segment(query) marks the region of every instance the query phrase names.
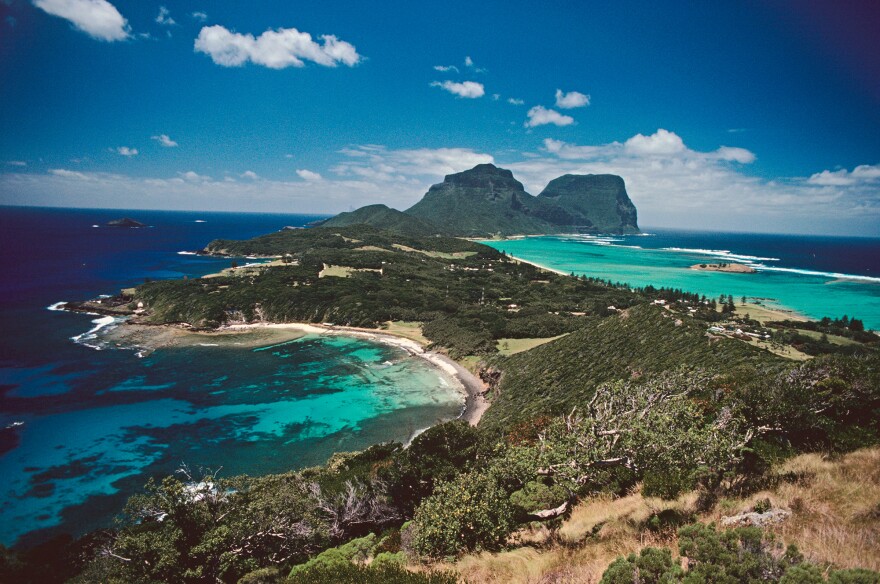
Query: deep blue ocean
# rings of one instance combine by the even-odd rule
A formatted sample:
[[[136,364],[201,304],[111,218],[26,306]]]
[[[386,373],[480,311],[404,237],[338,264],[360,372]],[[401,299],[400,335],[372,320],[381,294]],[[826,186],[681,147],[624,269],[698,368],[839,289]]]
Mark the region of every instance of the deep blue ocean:
[[[376,442],[407,439],[424,427],[460,414],[463,398],[448,376],[398,348],[348,337],[308,336],[276,346],[242,348],[230,342],[160,349],[142,359],[136,351],[105,347],[82,334],[96,328],[101,317],[48,310],[54,303],[113,293],[149,279],[197,277],[229,266],[230,260],[178,253],[202,248],[214,238],[243,239],[316,220],[314,216],[267,214],[50,209],[0,207],[0,326],[0,543],[28,545],[62,533],[78,534],[110,524],[128,496],[142,488],[148,478],[168,475],[185,463],[194,468],[222,469],[223,476],[277,472],[323,463],[333,452],[358,450]],[[149,225],[135,229],[106,227],[105,222],[125,216]]]

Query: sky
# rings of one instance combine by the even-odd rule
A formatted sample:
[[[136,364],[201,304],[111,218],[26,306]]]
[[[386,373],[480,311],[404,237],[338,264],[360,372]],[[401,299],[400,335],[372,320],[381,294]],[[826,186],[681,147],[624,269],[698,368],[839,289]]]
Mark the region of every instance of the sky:
[[[334,213],[377,202],[405,210],[445,176],[487,161],[508,169],[536,196],[552,178],[565,174],[613,173],[623,176],[643,226],[740,231],[880,236],[880,34],[880,4],[850,0],[750,0],[737,2],[593,1],[504,2],[327,2],[199,0],[0,0],[0,205],[314,213]]]

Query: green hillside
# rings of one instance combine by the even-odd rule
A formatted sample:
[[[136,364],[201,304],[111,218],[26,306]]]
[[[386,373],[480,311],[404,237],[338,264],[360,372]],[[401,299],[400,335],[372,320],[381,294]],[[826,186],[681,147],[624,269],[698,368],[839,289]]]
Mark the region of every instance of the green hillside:
[[[733,339],[710,339],[706,334],[706,324],[654,306],[640,305],[610,318],[593,320],[583,328],[565,337],[523,353],[511,356],[499,364],[504,373],[495,398],[482,423],[489,427],[502,428],[542,415],[565,413],[589,400],[598,385],[609,381],[642,379],[657,373],[683,368],[704,369],[718,373],[728,372],[738,365],[749,364],[759,367],[771,367],[784,362],[781,358]]]
[[[318,224],[322,227],[344,227],[352,225],[361,224],[410,236],[428,236],[443,234],[443,230],[427,221],[389,207],[383,204],[375,204],[362,207],[350,212],[343,212]]]

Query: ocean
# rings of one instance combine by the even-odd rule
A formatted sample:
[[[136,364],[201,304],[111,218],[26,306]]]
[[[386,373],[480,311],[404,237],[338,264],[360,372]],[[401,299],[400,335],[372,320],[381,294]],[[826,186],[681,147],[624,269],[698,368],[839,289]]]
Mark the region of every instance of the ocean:
[[[738,303],[743,296],[773,308],[783,308],[813,318],[850,316],[862,319],[867,329],[880,330],[880,239],[706,232],[646,228],[644,234],[621,236],[589,236],[585,235],[547,236],[483,242],[517,257],[560,271],[604,279],[637,287],[648,286],[678,288],[716,298],[723,294],[733,296]],[[712,263],[740,263],[754,268],[756,273],[731,273],[691,270],[690,265]]]
[[[141,359],[137,351],[112,347],[102,340],[102,332],[117,324],[110,318],[49,310],[60,302],[113,293],[149,279],[196,277],[228,267],[231,260],[178,253],[199,249],[214,238],[243,239],[316,220],[317,216],[266,214],[52,209],[0,207],[0,257],[4,271],[0,284],[0,458],[0,544],[26,546],[63,533],[77,535],[110,525],[129,495],[138,492],[150,477],[166,477],[185,463],[192,468],[211,468],[226,476],[280,472],[323,463],[333,452],[358,450],[388,440],[405,441],[423,428],[461,413],[462,396],[449,376],[399,348],[359,338],[312,335],[267,347],[243,347],[231,342],[210,342],[157,350]],[[149,226],[135,229],[105,227],[106,221],[129,216]]]

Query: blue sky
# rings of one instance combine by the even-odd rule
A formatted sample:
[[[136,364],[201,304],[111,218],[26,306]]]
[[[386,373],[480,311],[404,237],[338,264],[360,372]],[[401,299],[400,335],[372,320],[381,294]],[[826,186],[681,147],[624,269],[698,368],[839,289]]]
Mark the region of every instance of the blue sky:
[[[878,9],[860,2],[600,2],[363,3],[75,0],[0,0],[0,204],[332,213],[375,202],[406,209],[445,174],[490,161],[510,169],[536,195],[553,177],[566,173],[613,172],[624,177],[644,225],[736,230],[880,235],[880,54]]]

